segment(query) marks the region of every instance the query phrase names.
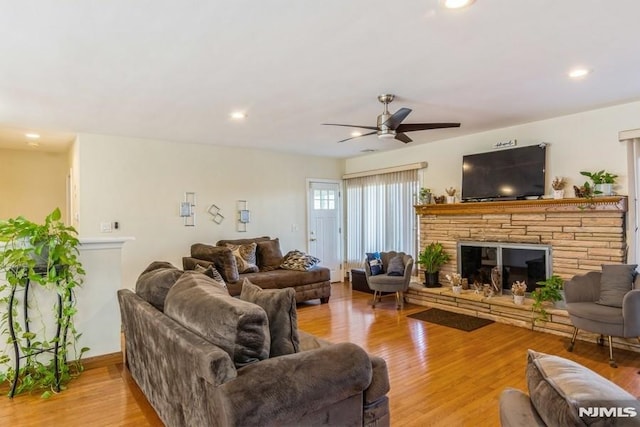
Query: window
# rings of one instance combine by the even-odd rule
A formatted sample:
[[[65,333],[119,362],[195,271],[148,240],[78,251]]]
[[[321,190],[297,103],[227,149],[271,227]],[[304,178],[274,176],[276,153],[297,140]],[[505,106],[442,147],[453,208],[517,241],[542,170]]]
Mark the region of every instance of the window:
[[[418,169],[347,179],[345,180],[346,194],[346,255],[348,268],[356,268],[360,267],[366,252],[395,250],[408,253],[415,257],[416,235],[416,216],[413,205],[418,188]]]
[[[332,190],[321,189],[317,189],[313,191],[314,205],[314,210],[334,210],[336,207],[336,192]]]

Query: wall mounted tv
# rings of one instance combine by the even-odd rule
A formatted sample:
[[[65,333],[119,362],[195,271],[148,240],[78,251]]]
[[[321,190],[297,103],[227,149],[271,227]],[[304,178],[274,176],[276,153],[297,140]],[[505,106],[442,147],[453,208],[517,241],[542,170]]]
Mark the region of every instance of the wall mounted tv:
[[[530,197],[542,196],[545,191],[546,144],[535,145],[469,155],[463,156],[462,201],[469,201],[512,200]]]

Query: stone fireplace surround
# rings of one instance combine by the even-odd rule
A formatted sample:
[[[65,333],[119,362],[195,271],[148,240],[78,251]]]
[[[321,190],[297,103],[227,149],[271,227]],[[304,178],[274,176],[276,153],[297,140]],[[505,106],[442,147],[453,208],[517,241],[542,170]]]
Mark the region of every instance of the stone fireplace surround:
[[[551,316],[548,322],[531,322],[531,299],[526,306],[515,306],[507,296],[486,299],[470,291],[460,296],[452,295],[445,275],[457,272],[457,245],[459,241],[467,241],[544,244],[552,247],[552,272],[567,280],[578,274],[601,269],[601,264],[622,264],[626,262],[626,231],[627,197],[622,196],[600,197],[591,200],[575,198],[555,200],[551,199],[443,204],[415,205],[420,227],[419,249],[435,241],[442,243],[452,259],[440,269],[440,281],[444,288],[427,289],[419,282],[412,283],[406,295],[408,301],[416,304],[436,307],[492,319],[501,322],[567,336],[573,331],[565,309],[550,309]],[[616,346],[640,351],[637,343],[616,339]],[[579,338],[593,340],[592,334],[580,332]]]

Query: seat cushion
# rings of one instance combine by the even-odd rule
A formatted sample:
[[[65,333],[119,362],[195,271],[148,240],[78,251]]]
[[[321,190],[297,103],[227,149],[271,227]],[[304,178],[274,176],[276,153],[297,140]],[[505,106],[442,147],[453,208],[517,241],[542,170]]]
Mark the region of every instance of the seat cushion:
[[[299,341],[297,321],[297,316],[295,292],[292,288],[278,289],[268,289],[264,290],[250,282],[250,280],[245,278],[242,285],[240,299],[256,304],[263,308],[267,315],[269,322],[270,342],[270,357],[295,353],[299,351]]]
[[[168,262],[156,261],[150,264],[140,275],[136,283],[135,290],[136,294],[159,310],[164,311],[164,305],[167,294],[169,290],[176,282],[180,278],[184,272],[178,269]]]
[[[602,272],[600,286],[600,296],[597,303],[603,305],[622,308],[622,302],[625,294],[631,290],[637,273],[636,270],[637,264],[627,265],[622,264],[620,265],[602,265]]]
[[[584,411],[596,408],[608,408],[629,407],[634,408],[640,415],[640,402],[632,395],[613,383],[585,367],[575,362],[558,356],[550,355],[529,350],[526,374],[530,398],[538,414],[547,425],[557,426],[610,425],[610,417],[590,417],[589,413]],[[619,420],[632,423],[626,425],[638,425],[638,419],[625,418]]]
[[[255,304],[230,296],[226,289],[218,284],[213,279],[194,271],[189,271],[184,273],[167,294],[165,302],[165,314],[186,328],[227,352],[237,368],[261,360],[268,359],[270,348],[270,337],[267,314],[261,307]]]

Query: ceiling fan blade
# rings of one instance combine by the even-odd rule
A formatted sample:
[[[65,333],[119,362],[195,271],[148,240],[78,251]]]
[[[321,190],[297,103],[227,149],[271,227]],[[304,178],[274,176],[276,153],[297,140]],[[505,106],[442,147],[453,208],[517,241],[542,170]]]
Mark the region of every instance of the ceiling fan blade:
[[[405,144],[413,141],[413,140],[403,133],[396,133],[395,139],[405,143]]]
[[[365,136],[372,135],[377,133],[377,130],[372,132],[360,135],[348,138],[338,141],[338,143],[344,142],[352,139],[359,138]]]
[[[388,119],[382,124],[392,129],[396,130],[400,124],[409,114],[412,110],[408,108],[402,108],[397,111]]]
[[[367,126],[352,125],[344,124],[323,123],[322,123],[322,125],[340,126],[345,127],[350,127],[366,129],[375,130],[377,131],[378,129],[377,127]]]
[[[415,123],[411,124],[401,124],[396,128],[396,132],[408,132],[415,131],[436,129],[445,128],[460,127],[460,123]]]

